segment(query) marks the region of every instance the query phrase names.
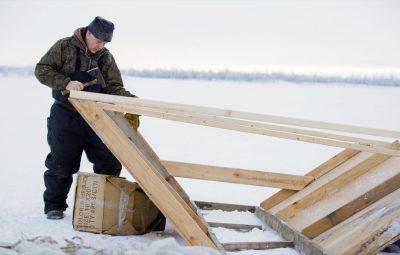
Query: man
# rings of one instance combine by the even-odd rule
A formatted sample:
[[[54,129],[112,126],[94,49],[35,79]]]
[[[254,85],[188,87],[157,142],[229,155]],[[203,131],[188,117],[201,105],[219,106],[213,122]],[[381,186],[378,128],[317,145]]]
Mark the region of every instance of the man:
[[[72,90],[80,90],[133,97],[131,93],[124,89],[120,72],[111,53],[105,47],[106,43],[111,42],[114,29],[114,23],[100,17],[97,17],[86,27],[76,29],[72,36],[57,41],[41,59],[36,66],[35,75],[40,82],[52,88],[52,95],[55,101],[51,108],[50,115],[47,121],[48,133],[47,139],[50,147],[50,152],[45,161],[47,169],[44,174],[45,191],[43,196],[45,205],[44,211],[48,219],[62,219],[67,206],[66,200],[73,180],[72,176],[79,170],[81,157],[84,150],[89,161],[94,164],[93,169],[95,173],[119,176],[121,169],[121,164],[103,143],[69,102],[65,92]],[[96,78],[86,71],[98,67],[104,80],[104,85],[99,83],[85,88],[85,83],[92,81]],[[136,130],[139,125],[139,119],[137,115],[128,114],[124,115]]]

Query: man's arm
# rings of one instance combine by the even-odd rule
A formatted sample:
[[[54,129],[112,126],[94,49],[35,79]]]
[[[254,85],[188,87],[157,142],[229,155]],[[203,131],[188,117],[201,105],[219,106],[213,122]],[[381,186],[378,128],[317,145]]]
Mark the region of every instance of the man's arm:
[[[57,41],[41,59],[37,64],[35,70],[35,75],[38,80],[43,84],[51,88],[61,90],[65,90],[66,86],[70,82],[70,78],[66,76],[57,70],[60,70],[62,65],[62,40]]]

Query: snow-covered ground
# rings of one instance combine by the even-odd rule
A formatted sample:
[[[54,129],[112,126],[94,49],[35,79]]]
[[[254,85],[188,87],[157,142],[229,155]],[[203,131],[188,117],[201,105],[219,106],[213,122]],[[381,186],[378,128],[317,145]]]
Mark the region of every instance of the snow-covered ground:
[[[73,241],[75,246],[84,245],[79,254],[92,254],[90,247],[98,250],[105,249],[112,254],[159,254],[214,254],[210,250],[202,248],[182,247],[184,243],[169,222],[164,233],[152,233],[142,236],[116,237],[74,231],[71,224],[73,190],[68,199],[70,207],[66,212],[66,218],[59,221],[50,221],[44,218],[42,201],[44,161],[48,148],[46,141],[46,120],[52,101],[49,89],[38,83],[33,76],[16,76],[0,77],[1,91],[0,95],[1,123],[0,142],[0,175],[0,243],[14,243],[23,239],[32,239],[39,236],[50,237],[59,244],[51,245],[42,239],[36,239],[37,246],[29,242],[23,242],[18,246],[21,254],[55,254],[53,248],[66,245],[66,240]],[[392,87],[337,84],[328,85],[280,82],[256,82],[210,81],[124,77],[126,87],[141,98],[245,111],[380,128],[400,130],[398,99],[400,98],[400,87]],[[161,159],[297,174],[304,174],[342,149],[292,141],[150,118],[142,117],[140,130]],[[277,190],[269,188],[194,180],[180,179],[181,183],[192,199],[197,200],[256,205]],[[276,240],[273,232],[254,231],[240,235],[234,231],[215,229],[217,236],[224,241],[255,240]],[[205,215],[209,220],[216,221],[256,224],[257,219],[242,213],[224,214],[218,211]],[[253,251],[231,253],[236,254],[297,254],[292,249],[276,249],[267,252]],[[80,171],[91,172],[91,167],[85,158]],[[123,175],[132,180],[125,170]],[[1,255],[6,250],[0,250]]]
[[[79,254],[93,254],[95,250],[102,250],[106,254],[154,255],[159,254],[216,254],[208,249],[183,246],[184,242],[168,222],[166,232],[149,234],[142,236],[116,237],[74,231],[71,224],[73,190],[68,199],[70,207],[66,212],[66,218],[60,221],[45,220],[42,203],[44,160],[49,150],[46,141],[46,120],[52,101],[49,88],[39,84],[32,75],[32,67],[56,40],[71,35],[75,28],[87,25],[97,15],[110,19],[116,24],[113,42],[107,45],[123,72],[126,87],[141,98],[197,105],[396,130],[400,130],[399,112],[400,82],[400,35],[398,31],[400,2],[375,0],[287,1],[275,0],[193,1],[110,1],[18,1],[2,0],[0,4],[0,21],[6,39],[0,40],[0,164],[0,244],[14,244],[21,240],[17,248],[20,254],[57,254],[59,247],[79,248]],[[342,149],[156,119],[142,117],[140,130],[161,159],[303,175]],[[185,179],[178,179],[193,200],[198,200],[257,205],[277,189]],[[241,233],[215,228],[216,235],[224,241],[255,240],[276,240],[277,236],[272,231]],[[242,212],[224,213],[217,211],[207,213],[206,218],[215,221],[257,224],[259,220]],[[232,254],[252,254],[284,255],[297,254],[293,249],[277,249],[266,252],[255,251],[237,252]],[[84,159],[81,166],[82,171],[91,172],[91,165]],[[13,254],[10,250],[0,249],[0,254]],[[122,175],[133,180],[124,170]]]

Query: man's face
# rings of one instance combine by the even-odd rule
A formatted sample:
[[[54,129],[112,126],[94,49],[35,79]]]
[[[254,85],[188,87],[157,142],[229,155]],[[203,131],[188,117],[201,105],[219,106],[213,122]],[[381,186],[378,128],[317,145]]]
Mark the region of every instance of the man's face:
[[[86,42],[88,49],[90,53],[94,54],[102,50],[107,42],[98,39],[89,31],[87,31],[86,38]]]

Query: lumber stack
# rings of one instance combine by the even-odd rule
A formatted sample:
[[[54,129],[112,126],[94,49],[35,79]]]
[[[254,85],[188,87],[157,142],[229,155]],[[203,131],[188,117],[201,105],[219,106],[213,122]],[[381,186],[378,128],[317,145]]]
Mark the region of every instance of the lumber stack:
[[[330,254],[373,254],[381,250],[382,248],[400,238],[400,229],[398,225],[400,218],[400,157],[365,152],[351,153],[346,150],[332,159],[337,164],[331,164],[331,169],[324,167],[324,173],[308,186],[300,191],[288,194],[281,191],[260,204],[264,209],[289,225],[300,233],[311,239]],[[399,143],[395,142],[387,147],[394,148],[399,148]],[[319,171],[322,167],[313,171],[314,173]]]
[[[248,248],[265,249],[286,246],[293,246],[304,254],[373,254],[400,238],[400,144],[396,141],[389,143],[384,141],[366,138],[365,135],[383,137],[400,138],[400,132],[394,131],[306,120],[220,109],[170,103],[76,91],[71,91],[70,101],[88,123],[139,184],[149,197],[172,223],[183,238],[188,244],[207,246],[221,251]],[[123,116],[125,112],[170,120],[287,139],[344,148],[344,150],[304,176],[283,174],[267,170],[251,170],[169,161],[160,159],[139,132],[132,130]],[[263,201],[260,206],[253,209],[255,214],[272,228],[279,232],[287,241],[282,243],[220,244],[211,228],[216,227],[250,229],[258,226],[206,222],[199,212],[199,206],[219,207],[214,203],[197,204],[192,201],[174,177],[190,178],[280,188],[279,192]],[[241,206],[224,204],[224,208],[240,210]],[[365,138],[353,136],[347,133],[360,135]]]

